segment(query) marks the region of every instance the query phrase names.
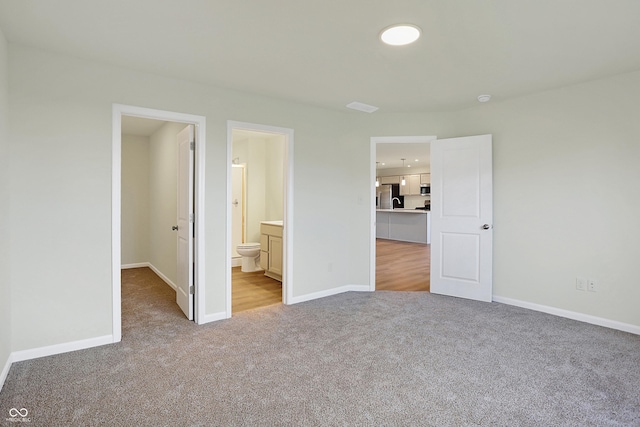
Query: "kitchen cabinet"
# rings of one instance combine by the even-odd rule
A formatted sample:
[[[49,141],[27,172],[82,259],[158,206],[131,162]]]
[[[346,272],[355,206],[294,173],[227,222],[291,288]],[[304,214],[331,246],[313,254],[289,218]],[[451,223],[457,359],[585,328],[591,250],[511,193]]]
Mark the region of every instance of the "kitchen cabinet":
[[[263,222],[260,227],[261,233],[260,245],[261,249],[260,266],[265,270],[265,275],[279,281],[282,281],[283,250],[282,233],[283,225],[274,224],[274,222]]]
[[[431,244],[430,219],[430,211],[394,209],[395,210],[378,210],[376,213],[376,238],[428,244]]]
[[[384,176],[380,177],[380,184],[399,184],[400,182],[400,176]]]
[[[430,173],[422,173],[424,174],[420,174],[420,184],[425,184],[430,185]]]
[[[415,175],[408,175],[404,176],[405,180],[405,185],[400,187],[400,196],[413,195],[420,195],[420,174]]]

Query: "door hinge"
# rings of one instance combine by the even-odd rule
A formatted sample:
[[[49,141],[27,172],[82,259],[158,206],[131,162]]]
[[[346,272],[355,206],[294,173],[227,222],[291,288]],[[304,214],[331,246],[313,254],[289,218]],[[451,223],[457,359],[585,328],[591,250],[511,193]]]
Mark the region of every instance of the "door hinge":
[[[190,144],[190,148],[192,151],[195,150],[195,141],[191,141]]]
[[[189,292],[192,296],[193,295],[195,290],[193,285],[192,284],[189,288]]]
[[[196,222],[195,221],[195,217],[193,213],[192,212],[189,216],[189,221],[192,223]]]

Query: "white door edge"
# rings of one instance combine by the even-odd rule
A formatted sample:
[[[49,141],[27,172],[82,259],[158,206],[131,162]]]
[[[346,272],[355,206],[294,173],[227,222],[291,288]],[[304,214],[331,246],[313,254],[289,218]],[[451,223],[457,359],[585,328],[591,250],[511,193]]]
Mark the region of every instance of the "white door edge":
[[[493,197],[492,160],[492,134],[442,139],[431,144],[431,203],[432,213],[431,218],[432,236],[430,281],[432,293],[464,298],[487,302],[491,302],[492,298]]]

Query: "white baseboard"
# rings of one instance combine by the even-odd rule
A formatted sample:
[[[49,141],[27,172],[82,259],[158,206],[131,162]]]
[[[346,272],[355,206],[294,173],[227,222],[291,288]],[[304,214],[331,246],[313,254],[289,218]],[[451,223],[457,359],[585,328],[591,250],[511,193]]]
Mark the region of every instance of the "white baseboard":
[[[121,269],[129,269],[146,267],[150,267],[150,263],[148,262],[141,262],[143,263],[139,263],[125,264],[121,265]]]
[[[148,267],[166,283],[175,290],[177,289],[177,286],[169,279],[158,269],[154,265],[149,262],[143,262],[141,263],[125,264],[121,265],[121,269],[128,269],[137,268]]]
[[[370,287],[366,285],[346,285],[341,287],[340,287],[317,292],[291,298],[288,302],[290,304],[294,304],[317,299],[342,293],[351,291],[364,292],[370,292]]]
[[[197,323],[199,324],[203,324],[221,320],[227,319],[228,317],[226,312],[218,312],[220,313],[215,313],[206,315],[203,317],[202,322]]]
[[[175,290],[177,290],[177,286],[153,265],[149,263],[149,268],[161,278],[166,283]]]
[[[65,343],[32,349],[13,352],[11,356],[12,363],[58,354],[85,349],[114,343],[113,335],[107,335],[103,336]]]
[[[237,267],[242,265],[242,258],[240,257],[234,257],[236,258],[232,258],[231,263],[232,267]]]
[[[3,387],[9,372],[10,368],[13,362],[12,355],[13,354],[9,354],[6,362],[5,365],[0,373],[0,391],[1,391]]]
[[[640,326],[625,323],[603,318],[581,313],[533,303],[494,295],[492,300],[495,302],[511,305],[546,313],[579,321],[609,328],[640,335]]]

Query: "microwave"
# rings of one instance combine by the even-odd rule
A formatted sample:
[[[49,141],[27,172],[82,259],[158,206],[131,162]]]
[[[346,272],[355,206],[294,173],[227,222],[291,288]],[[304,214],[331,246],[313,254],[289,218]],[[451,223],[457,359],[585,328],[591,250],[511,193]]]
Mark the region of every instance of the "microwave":
[[[430,186],[425,184],[421,184],[423,185],[420,185],[420,195],[430,195]]]

